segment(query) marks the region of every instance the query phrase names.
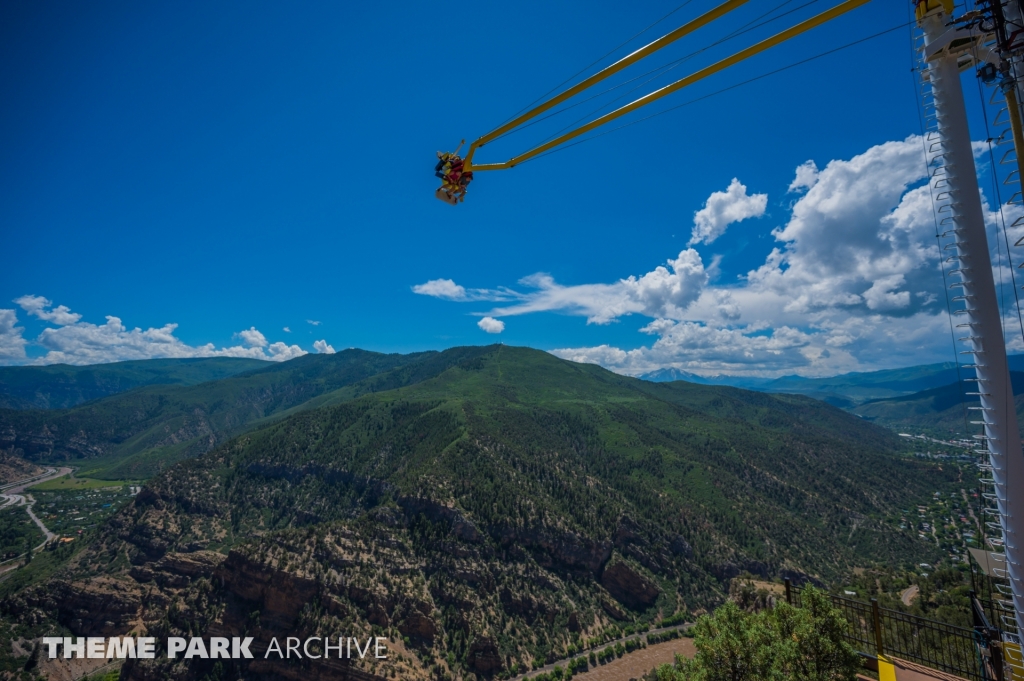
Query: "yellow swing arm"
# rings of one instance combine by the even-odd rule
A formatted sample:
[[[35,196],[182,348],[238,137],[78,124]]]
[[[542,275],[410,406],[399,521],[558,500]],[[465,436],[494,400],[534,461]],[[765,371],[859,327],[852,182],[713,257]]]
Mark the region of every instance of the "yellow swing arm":
[[[673,83],[646,95],[620,108],[502,163],[473,164],[472,159],[477,149],[636,62],[735,9],[750,0],[730,0],[635,52],[603,70],[478,139],[471,144],[464,162],[464,172],[508,169],[627,114],[810,30],[865,4],[871,0],[848,0],[826,11]]]

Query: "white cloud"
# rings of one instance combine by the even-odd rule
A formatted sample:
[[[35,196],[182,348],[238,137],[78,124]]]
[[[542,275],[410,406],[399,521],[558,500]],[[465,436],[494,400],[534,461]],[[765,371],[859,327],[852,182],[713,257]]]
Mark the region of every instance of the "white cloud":
[[[492,334],[499,334],[504,330],[505,326],[504,322],[489,316],[485,316],[477,322],[478,327],[487,333]]]
[[[241,338],[243,342],[247,347],[254,348],[263,348],[268,346],[268,342],[264,335],[254,327],[250,327],[250,329],[239,332],[237,336]]]
[[[907,189],[924,178],[926,170],[920,136],[912,136],[903,141],[882,143],[849,160],[834,160],[818,173],[818,180],[793,206],[789,223],[772,233],[781,245],[770,254],[762,266],[748,274],[746,286],[733,294],[749,316],[755,309],[775,309],[774,321],[783,315],[788,323],[798,323],[808,315],[844,310],[850,314],[870,314],[877,312],[906,316],[922,311],[938,312],[937,290],[938,258],[934,236],[935,222],[928,186]]]
[[[289,345],[283,342],[273,342],[266,348],[268,356],[256,356],[257,359],[269,359],[275,361],[285,361],[302,356],[308,353],[297,345]]]
[[[844,372],[951,360],[952,356],[933,210],[921,138],[913,135],[904,140],[881,143],[851,158],[833,160],[820,169],[811,160],[798,167],[789,191],[798,192],[788,219],[771,233],[777,242],[762,264],[733,282],[722,282],[714,258],[708,267],[695,250],[683,251],[677,259],[646,274],[609,284],[559,285],[551,275],[536,274],[519,282],[533,289],[519,292],[498,288],[512,303],[479,313],[494,317],[550,311],[586,316],[590,323],[604,324],[629,314],[640,314],[652,319],[641,331],[657,338],[647,346],[622,349],[605,344],[554,350],[559,357],[597,363],[630,375],[668,366],[699,373],[835,375]],[[716,237],[727,223],[727,196],[752,198],[737,181],[704,207],[706,218],[694,238]],[[1011,226],[1024,212],[1020,207],[1007,207],[1002,217],[1011,243],[1024,236],[1024,226]],[[1017,254],[1012,264],[993,256],[996,275],[1010,285],[1009,275],[1022,258]],[[1007,328],[1012,347],[1024,346],[1011,330],[1020,328],[1015,317]],[[998,212],[986,207],[986,218],[992,230],[1001,219]]]
[[[815,376],[830,375],[873,368],[909,365],[950,360],[952,353],[948,338],[948,322],[945,316],[920,313],[908,318],[877,316],[846,319],[842,322],[828,322],[801,329],[788,326],[768,327],[752,324],[737,328],[694,322],[654,321],[641,330],[659,337],[652,345],[626,350],[604,345],[553,350],[552,354],[573,361],[595,363],[624,374],[637,375],[668,367],[705,375],[731,374],[774,376],[794,373]]]
[[[747,195],[747,187],[734,177],[725,192],[714,191],[706,201],[704,207],[694,213],[694,224],[691,238],[688,245],[703,243],[710,244],[723,234],[730,224],[750,218],[764,215],[767,203],[767,194]]]
[[[46,309],[51,307],[51,301],[41,296],[26,295],[14,300],[22,309],[39,319],[63,326],[76,323],[81,319],[81,315],[70,311],[66,306],[61,305],[51,310]]]
[[[285,326],[284,328],[283,326],[283,331],[286,333],[291,333],[291,329],[287,326]]]
[[[319,326],[323,323],[320,321],[307,319],[306,322],[311,325],[315,326]]]
[[[819,169],[813,160],[809,160],[797,167],[795,177],[789,186],[787,192],[794,193],[810,189],[817,183],[819,175]]]
[[[510,303],[476,313],[493,318],[537,312],[556,312],[586,316],[588,323],[603,324],[634,313],[651,319],[640,331],[656,338],[648,345],[629,350],[604,344],[554,350],[559,357],[596,363],[632,375],[667,366],[698,373],[834,375],[838,373],[950,360],[952,356],[940,255],[934,236],[936,226],[921,137],[911,136],[904,140],[881,143],[849,159],[836,159],[820,168],[811,160],[798,167],[788,190],[796,195],[789,218],[771,233],[777,243],[760,266],[731,282],[722,281],[716,256],[708,266],[692,248],[649,273],[609,283],[561,285],[549,274],[536,274],[519,281],[525,289],[465,289],[451,280],[433,280],[448,285],[433,292],[438,297],[465,302],[485,300]],[[696,214],[692,243],[711,243],[735,220],[764,214],[765,206],[759,206],[736,179],[726,192],[715,192]],[[1003,206],[1003,216],[985,204],[985,218],[991,231],[1004,224],[1011,244],[1024,236],[1024,225],[1012,227],[1024,208]],[[995,280],[1008,288],[1022,256],[992,250]],[[1015,313],[1005,318],[1009,348],[1024,351],[1024,342]],[[972,150],[984,162],[987,158],[987,144],[975,143]]]
[[[466,291],[464,287],[457,284],[452,279],[437,279],[428,281],[426,283],[413,286],[413,291],[418,294],[456,301],[466,300]]]
[[[586,317],[589,324],[607,324],[623,316],[637,314],[653,317],[681,318],[685,309],[699,297],[708,280],[708,276],[698,253],[692,249],[681,251],[676,259],[668,261],[668,267],[660,266],[641,276],[631,276],[611,284],[560,285],[549,275],[541,273],[524,278],[519,282],[536,290],[518,295],[520,302],[511,306],[494,308],[487,314],[492,317],[511,316],[543,311],[556,311]]]
[[[313,346],[315,351],[320,354],[335,354],[335,349],[324,340],[316,340]]]
[[[0,309],[0,362],[17,362],[22,361],[26,358],[25,347],[27,342],[23,337],[23,328],[17,326],[17,315],[14,309]]]
[[[631,276],[611,284],[593,284],[566,286],[559,284],[549,274],[539,273],[521,279],[519,283],[534,290],[522,292],[507,288],[493,289],[466,289],[451,280],[435,280],[413,287],[414,292],[460,302],[477,301],[515,301],[513,305],[494,308],[485,314],[493,318],[547,311],[555,311],[586,317],[589,324],[607,324],[623,316],[636,313],[650,316],[678,318],[689,305],[697,299],[709,278],[698,253],[692,249],[686,249],[674,260],[668,260],[668,268],[662,265],[639,277]]]
[[[128,329],[117,316],[106,316],[106,323],[99,325],[82,321],[82,317],[62,305],[52,309],[50,301],[39,296],[24,296],[15,301],[31,314],[57,326],[45,328],[34,341],[28,343],[21,337],[23,329],[15,326],[17,320],[13,310],[0,310],[0,361],[11,363],[26,360],[25,346],[29,344],[45,349],[45,354],[32,361],[37,364],[66,363],[80,365],[138,359],[210,357],[221,356],[283,361],[307,354],[297,345],[289,345],[282,342],[269,343],[265,336],[253,326],[237,334],[242,341],[241,345],[217,348],[211,343],[199,346],[188,345],[174,335],[177,325],[172,323],[158,328]]]
[[[467,289],[450,279],[435,279],[411,287],[414,293],[457,302],[486,301],[506,301],[520,299],[522,295],[508,288],[492,289]]]

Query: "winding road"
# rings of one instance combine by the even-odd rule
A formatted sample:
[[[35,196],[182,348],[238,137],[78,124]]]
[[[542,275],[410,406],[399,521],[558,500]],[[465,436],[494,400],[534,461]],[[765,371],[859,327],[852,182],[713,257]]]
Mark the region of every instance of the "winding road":
[[[27,487],[70,474],[73,469],[66,467],[59,468],[50,468],[44,473],[0,486],[0,509],[12,506],[25,506],[28,515],[44,534],[44,541],[32,549],[33,553],[41,550],[45,545],[56,537],[35,514],[32,508],[36,500],[30,495],[23,494]],[[0,574],[16,568],[19,560],[26,554],[22,554],[16,557],[0,563]]]

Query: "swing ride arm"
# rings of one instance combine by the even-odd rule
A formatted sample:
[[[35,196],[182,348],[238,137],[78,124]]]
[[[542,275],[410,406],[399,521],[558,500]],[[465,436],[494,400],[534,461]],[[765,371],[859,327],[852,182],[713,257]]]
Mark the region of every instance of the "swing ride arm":
[[[749,0],[730,0],[628,56],[575,86],[539,105],[473,142],[468,150],[464,163],[464,171],[480,171],[508,169],[627,114],[810,30],[865,4],[871,0],[847,0],[828,10],[688,76],[638,99],[565,134],[501,163],[473,164],[472,160],[476,150],[544,112],[645,57],[740,6]]]

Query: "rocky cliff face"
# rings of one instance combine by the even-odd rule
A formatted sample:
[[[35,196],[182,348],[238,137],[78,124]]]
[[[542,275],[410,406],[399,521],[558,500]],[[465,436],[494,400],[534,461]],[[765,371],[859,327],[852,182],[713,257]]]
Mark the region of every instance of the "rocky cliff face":
[[[12,447],[4,450],[2,445],[0,445],[0,484],[3,484],[24,479],[44,473],[43,468],[27,461],[15,455]]]
[[[454,678],[489,677],[514,666],[523,670],[535,658],[559,657],[570,642],[609,631],[613,622],[627,621],[645,613],[674,612],[680,604],[657,585],[657,577],[633,560],[613,557],[613,541],[596,541],[554,528],[478,528],[457,509],[425,498],[405,497],[393,506],[377,507],[356,519],[267,534],[224,553],[202,549],[216,533],[201,530],[204,520],[224,511],[195,489],[169,492],[159,486],[145,488],[133,505],[113,520],[102,545],[79,556],[65,578],[9,599],[2,605],[7,617],[34,622],[55,621],[75,635],[114,635],[143,631],[162,640],[169,636],[253,636],[254,661],[221,661],[221,667],[242,678],[356,680],[436,678],[438,673]],[[389,660],[294,660],[262,659],[273,638],[386,636],[390,652]],[[134,681],[199,679],[212,670],[212,661],[132,660],[121,677]],[[127,557],[128,567],[100,578],[72,579],[69,575],[94,569],[112,556]]]

